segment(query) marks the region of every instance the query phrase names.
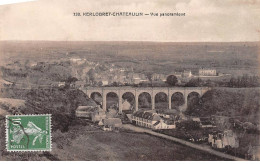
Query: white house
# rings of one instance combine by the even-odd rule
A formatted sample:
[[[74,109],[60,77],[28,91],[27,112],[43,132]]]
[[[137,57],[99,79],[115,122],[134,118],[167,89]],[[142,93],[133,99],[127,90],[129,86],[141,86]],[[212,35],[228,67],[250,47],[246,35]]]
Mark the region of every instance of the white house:
[[[171,124],[168,120],[164,119],[157,114],[156,112],[152,111],[138,111],[134,113],[132,117],[132,123],[136,125],[145,127],[153,129],[172,129],[176,128],[175,124],[171,122]]]
[[[233,148],[237,148],[239,147],[239,143],[237,135],[231,130],[226,130],[226,131],[215,134],[209,134],[208,141],[208,142],[212,144],[212,148],[213,147],[221,149],[227,147],[225,146],[229,146]]]
[[[203,69],[199,69],[199,76],[216,76],[217,74],[216,69],[209,69],[201,68]]]
[[[108,119],[103,119],[97,124],[104,127],[102,129],[105,131],[112,131],[114,129],[120,128],[122,126],[122,122],[121,119],[117,118],[106,118]]]

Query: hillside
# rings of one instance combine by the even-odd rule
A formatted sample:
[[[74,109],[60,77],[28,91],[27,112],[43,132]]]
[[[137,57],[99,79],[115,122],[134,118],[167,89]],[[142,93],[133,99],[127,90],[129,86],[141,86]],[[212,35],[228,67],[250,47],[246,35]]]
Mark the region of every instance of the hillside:
[[[201,104],[196,106],[196,110],[195,107],[187,111],[186,112],[191,115],[205,116],[209,116],[215,114],[221,115],[242,119],[243,121],[247,121],[255,123],[259,123],[260,110],[260,106],[259,102],[260,98],[260,89],[258,88],[216,88],[207,92],[202,96],[201,100]]]

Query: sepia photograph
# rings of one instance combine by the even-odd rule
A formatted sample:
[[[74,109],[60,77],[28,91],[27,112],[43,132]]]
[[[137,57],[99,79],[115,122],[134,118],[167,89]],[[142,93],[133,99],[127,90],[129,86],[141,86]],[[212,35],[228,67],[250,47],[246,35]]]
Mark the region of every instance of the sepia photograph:
[[[0,161],[173,161],[260,161],[260,11],[260,0],[122,0],[13,0],[0,2]]]

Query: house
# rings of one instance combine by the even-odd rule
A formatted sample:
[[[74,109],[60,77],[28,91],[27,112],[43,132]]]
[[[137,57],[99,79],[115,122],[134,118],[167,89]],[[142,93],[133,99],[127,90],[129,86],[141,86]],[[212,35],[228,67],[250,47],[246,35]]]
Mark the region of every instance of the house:
[[[78,108],[76,110],[76,117],[80,117],[89,118],[90,119],[93,112],[96,110],[95,107],[91,106],[78,106]]]
[[[182,77],[187,77],[185,78],[189,77],[192,77],[192,74],[190,70],[184,70],[182,74]]]
[[[136,111],[132,116],[132,123],[136,125],[145,127],[153,129],[174,129],[176,127],[174,123],[167,121],[167,119],[165,119],[161,118],[159,114],[158,114],[154,111]]]
[[[135,84],[139,84],[141,82],[141,78],[133,78],[133,83]]]
[[[102,85],[104,86],[109,84],[108,80],[102,80]]]
[[[227,130],[223,132],[217,132],[210,134],[209,133],[208,141],[211,145],[212,147],[221,149],[226,147],[229,146],[232,148],[237,148],[239,147],[239,143],[237,135],[231,130]]]
[[[58,87],[64,87],[65,86],[65,82],[58,82]]]
[[[108,118],[113,118],[117,116],[118,114],[118,110],[112,107],[111,107],[107,109],[106,116]]]
[[[195,117],[191,119],[193,120],[191,121],[197,122],[201,122],[200,119],[201,118]]]
[[[176,121],[179,120],[180,116],[179,117],[180,112],[179,110],[173,109],[165,109],[161,110],[163,109],[159,110],[161,109],[157,110],[157,113],[163,118],[170,119],[170,118]]]
[[[115,130],[122,126],[122,122],[121,119],[117,118],[108,118],[106,119],[102,119],[99,123],[98,125],[103,126],[102,129],[105,131],[110,131]]]
[[[217,74],[216,69],[210,69],[202,68],[200,69],[199,70],[199,76],[216,76]]]
[[[167,79],[166,75],[162,74],[159,74],[156,73],[152,74],[152,79],[151,77],[152,81],[166,81],[166,77]]]
[[[215,124],[219,126],[223,127],[229,123],[230,117],[218,115],[212,115],[212,118]]]
[[[106,118],[106,111],[101,108],[100,107],[99,105],[96,110],[91,113],[91,118],[92,122],[99,122],[101,120]]]
[[[164,113],[158,113],[158,114],[160,117],[169,119],[170,118],[170,114]]]
[[[209,128],[216,127],[216,126],[212,124],[212,122],[210,118],[199,118],[200,120],[200,127],[203,128]]]

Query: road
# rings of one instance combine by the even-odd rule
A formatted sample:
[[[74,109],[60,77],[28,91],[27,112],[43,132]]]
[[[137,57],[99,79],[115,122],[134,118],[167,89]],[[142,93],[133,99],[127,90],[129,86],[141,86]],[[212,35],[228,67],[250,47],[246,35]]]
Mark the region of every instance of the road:
[[[129,124],[123,124],[122,128],[123,127],[124,129],[133,130],[131,131],[146,133],[155,136],[167,139],[184,145],[202,151],[204,151],[211,154],[218,156],[222,158],[225,158],[230,160],[241,161],[245,161],[245,159],[240,158],[223,153],[212,149],[209,147],[204,146],[202,145],[194,144],[190,142],[180,139],[174,137],[159,133],[152,131],[152,130],[140,127],[137,127],[133,125]]]

